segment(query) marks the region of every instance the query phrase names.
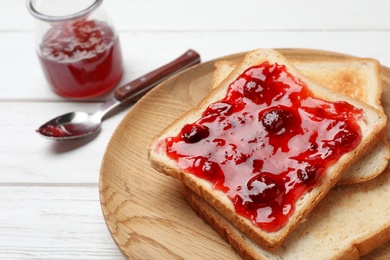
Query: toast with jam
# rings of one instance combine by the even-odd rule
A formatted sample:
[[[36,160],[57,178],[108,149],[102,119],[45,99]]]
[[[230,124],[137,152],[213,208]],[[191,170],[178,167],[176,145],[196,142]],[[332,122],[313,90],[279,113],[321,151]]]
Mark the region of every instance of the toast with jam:
[[[219,86],[212,91],[199,105],[176,120],[156,137],[148,147],[151,164],[155,169],[167,175],[182,181],[185,186],[209,204],[255,244],[267,250],[276,250],[338,181],[344,173],[370,149],[384,138],[386,131],[387,117],[383,112],[355,99],[341,94],[322,86],[303,75],[278,52],[267,49],[258,49],[247,54],[242,61]]]
[[[314,60],[308,61],[296,60],[289,60],[300,72],[309,78],[333,90],[361,101],[377,109],[384,111],[381,104],[382,82],[380,75],[380,65],[377,60],[365,58],[346,58],[348,59],[330,60]],[[352,184],[363,182],[374,178],[384,171],[387,166],[390,156],[390,152],[387,138],[383,138],[374,148],[369,151],[340,178],[337,185]],[[212,84],[212,88],[217,87],[234,69],[238,64],[237,62],[221,60],[215,63],[215,70],[213,74]]]
[[[243,259],[305,259],[309,260],[328,259],[358,259],[362,256],[366,255],[383,244],[390,239],[390,201],[386,198],[390,198],[390,169],[385,169],[384,173],[369,181],[353,185],[344,185],[333,188],[327,195],[313,210],[306,219],[283,243],[279,248],[271,252],[257,245],[207,202],[187,187],[183,187],[183,195],[185,199],[198,216],[208,224],[225,240],[234,248]],[[369,259],[376,259],[372,255]]]

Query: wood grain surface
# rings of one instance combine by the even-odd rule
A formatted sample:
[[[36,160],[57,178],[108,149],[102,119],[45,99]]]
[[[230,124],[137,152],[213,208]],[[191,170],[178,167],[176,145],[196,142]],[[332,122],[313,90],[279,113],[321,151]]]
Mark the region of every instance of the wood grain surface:
[[[161,84],[139,101],[129,112],[119,125],[111,139],[105,153],[100,172],[100,200],[105,220],[109,230],[115,242],[124,255],[133,259],[241,259],[234,250],[210,227],[199,218],[186,203],[180,194],[179,182],[163,175],[152,169],[148,162],[146,146],[156,134],[179,116],[196,105],[210,91],[212,74],[214,69],[214,62],[218,60],[239,60],[244,55],[240,53],[201,64],[183,72]],[[332,59],[342,59],[349,56],[342,54],[316,50],[296,49],[278,49],[288,58],[305,60]],[[383,105],[388,115],[390,111],[390,69],[382,66],[383,92]],[[367,259],[390,259],[390,241],[362,258]]]

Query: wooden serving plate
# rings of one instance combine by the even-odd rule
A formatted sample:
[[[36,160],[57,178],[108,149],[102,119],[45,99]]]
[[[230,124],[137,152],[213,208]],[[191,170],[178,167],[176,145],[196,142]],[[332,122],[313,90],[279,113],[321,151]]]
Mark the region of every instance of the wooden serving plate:
[[[245,54],[241,53],[224,57],[195,66],[164,82],[151,91],[133,107],[119,125],[112,137],[103,158],[100,175],[100,201],[105,220],[109,230],[116,244],[126,257],[133,259],[241,259],[234,250],[209,226],[200,219],[185,202],[180,193],[178,181],[157,172],[151,168],[148,161],[146,148],[151,139],[171,122],[198,103],[210,90],[212,75],[214,68],[214,63],[219,60],[240,60]],[[351,57],[343,54],[316,50],[296,49],[278,49],[288,58],[305,60],[332,59],[343,59]],[[382,101],[388,116],[390,111],[390,69],[382,66],[383,92]],[[368,255],[363,259],[390,259],[390,241]]]

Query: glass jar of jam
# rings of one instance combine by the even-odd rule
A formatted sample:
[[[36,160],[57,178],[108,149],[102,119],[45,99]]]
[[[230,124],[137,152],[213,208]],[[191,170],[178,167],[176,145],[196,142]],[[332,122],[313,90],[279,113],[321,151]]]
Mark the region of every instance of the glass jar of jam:
[[[118,35],[102,6],[103,0],[27,0],[27,7],[31,14],[37,19],[36,40],[37,53],[45,76],[54,92],[64,97],[71,98],[90,98],[100,96],[110,91],[117,85],[123,74],[123,68],[122,55]]]

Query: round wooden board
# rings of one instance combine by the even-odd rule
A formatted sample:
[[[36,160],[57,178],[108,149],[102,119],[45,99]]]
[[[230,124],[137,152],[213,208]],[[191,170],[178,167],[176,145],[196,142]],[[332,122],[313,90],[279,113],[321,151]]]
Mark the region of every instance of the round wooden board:
[[[126,257],[133,259],[241,259],[232,248],[210,227],[199,218],[186,203],[180,194],[179,182],[153,170],[149,164],[146,147],[153,137],[174,120],[189,109],[197,105],[202,98],[210,91],[214,63],[219,60],[240,60],[243,56],[243,52],[214,60],[195,66],[164,82],[150,92],[133,107],[122,121],[114,133],[103,158],[100,175],[100,199],[103,213],[109,230],[116,244]],[[285,57],[303,60],[336,59],[344,59],[350,57],[343,54],[316,50],[296,49],[278,49]],[[383,90],[382,101],[388,116],[390,111],[390,68],[382,67]],[[363,258],[367,259],[390,259],[390,241]]]

